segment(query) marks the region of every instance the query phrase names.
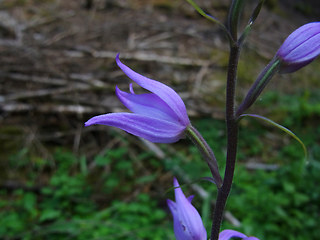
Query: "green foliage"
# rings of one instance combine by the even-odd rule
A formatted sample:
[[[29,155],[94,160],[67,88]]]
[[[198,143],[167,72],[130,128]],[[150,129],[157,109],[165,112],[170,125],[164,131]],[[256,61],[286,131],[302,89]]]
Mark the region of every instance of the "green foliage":
[[[256,236],[260,239],[287,240],[294,240],[317,239],[320,233],[318,226],[320,207],[319,203],[320,191],[316,183],[320,181],[320,149],[319,144],[320,140],[319,109],[319,94],[315,91],[306,91],[296,95],[279,95],[279,93],[271,92],[265,94],[262,101],[258,103],[258,108],[269,108],[268,117],[293,130],[305,144],[308,150],[308,161],[304,160],[303,150],[298,142],[275,127],[249,119],[243,119],[240,126],[240,133],[238,162],[235,174],[234,185],[226,208],[242,223],[238,229],[225,220],[223,224],[223,228],[235,229],[247,234]],[[215,152],[223,176],[226,138],[224,128],[224,122],[210,119],[193,120],[193,123]],[[171,164],[167,169],[173,169],[177,165],[194,181],[201,177],[210,175],[197,150],[191,146],[186,150],[180,152],[180,156],[172,156]],[[196,205],[202,214],[206,227],[210,229],[210,216],[208,216],[208,209],[207,200],[200,205]],[[211,194],[210,198],[214,201],[216,197],[214,188],[206,183],[201,183]],[[261,168],[253,169],[248,167],[249,163],[263,164]],[[275,166],[278,168],[268,170],[268,166]]]
[[[10,189],[3,188],[0,192],[0,239],[12,240],[17,239],[53,239],[113,239],[117,240],[128,239],[173,239],[172,219],[165,204],[167,186],[171,186],[172,176],[164,174],[170,171],[179,178],[186,176],[191,181],[197,181],[202,177],[211,176],[206,164],[202,159],[199,152],[189,141],[185,140],[173,145],[158,145],[166,153],[166,157],[160,160],[151,153],[133,145],[127,140],[119,138],[120,144],[89,160],[84,156],[78,157],[67,151],[57,150],[51,159],[43,159],[30,154],[30,150],[25,148],[10,157],[0,178],[1,182],[8,178],[25,184],[21,187]],[[268,117],[290,129],[303,141],[308,149],[308,163],[303,160],[304,155],[299,143],[276,128],[250,119],[243,119],[240,123],[238,160],[232,192],[226,208],[242,223],[238,230],[227,221],[223,222],[223,227],[233,229],[265,239],[282,240],[294,240],[317,239],[320,234],[318,223],[320,208],[319,202],[320,191],[316,183],[320,181],[320,146],[319,106],[320,96],[316,91],[305,91],[297,95],[282,95],[272,92],[266,93],[256,107],[264,109],[268,107]],[[203,135],[215,152],[223,176],[226,138],[224,121],[204,118],[193,120],[193,124]],[[187,195],[195,194],[194,204],[200,212],[209,231],[211,223],[211,204],[216,198],[215,187],[210,182],[202,181],[198,182],[211,196],[207,199],[202,199],[186,184],[184,191]],[[248,167],[249,163],[265,164],[262,166],[277,165],[277,169],[253,169]],[[159,184],[159,180],[166,178],[166,184]],[[167,193],[172,197],[172,190]],[[179,179],[182,184],[186,183]]]
[[[241,166],[236,171],[233,190],[228,203],[228,209],[243,223],[239,230],[254,235],[262,239],[271,239],[278,240],[285,239],[292,240],[315,239],[319,236],[320,232],[318,226],[319,205],[317,201],[320,191],[315,188],[314,182],[318,182],[320,178],[317,170],[310,166],[307,167],[305,171],[301,173],[299,163],[296,162],[289,166],[281,168],[277,171],[272,172],[258,171],[251,173]],[[231,227],[229,223],[224,223],[226,228]]]
[[[320,149],[318,144],[320,140],[320,125],[315,120],[319,118],[319,93],[306,91],[298,95],[280,95],[276,93],[270,92],[265,95],[260,105],[269,106],[270,116],[274,116],[277,120],[292,129],[301,137],[308,149],[308,162],[303,161],[303,151],[293,139],[285,143],[273,138],[274,143],[266,144],[268,136],[275,134],[272,128],[261,130],[261,126],[245,124],[240,133],[240,161],[236,170],[233,189],[227,207],[242,224],[237,230],[245,233],[254,235],[261,239],[290,240],[317,239],[320,233],[318,222],[320,209],[319,202],[320,191],[316,183],[320,181],[319,169]],[[250,158],[258,156],[258,161],[266,164],[270,163],[278,165],[278,169],[270,171],[266,170],[250,170],[245,167]],[[229,222],[224,222],[224,228],[234,228]],[[269,153],[274,146],[273,152],[278,154]],[[281,139],[287,139],[282,134]]]
[[[91,177],[85,166],[85,158],[78,158],[69,152],[57,151],[54,156],[56,167],[51,173],[45,173],[51,175],[46,184],[40,186],[36,181],[30,182],[29,186],[23,189],[14,191],[4,190],[0,192],[0,239],[7,239],[78,239],[170,239],[173,234],[172,227],[164,210],[157,206],[157,201],[142,192],[129,200],[114,200],[102,208],[94,198],[94,184],[90,184]],[[115,193],[114,189],[119,187],[121,181],[120,174],[124,173],[125,177],[132,175],[132,163],[123,158],[126,151],[123,147],[110,151],[105,156],[97,156],[94,161],[98,168],[114,164],[114,170],[118,175],[105,176],[102,174],[97,177],[104,180],[102,186],[110,194]],[[152,176],[144,176],[136,179],[140,185],[154,180]],[[25,158],[23,162],[30,165],[32,161]]]
[[[312,90],[305,90],[295,95],[286,95],[280,94],[276,92],[271,91],[266,93],[263,97],[263,101],[259,102],[259,107],[267,107],[272,117],[275,121],[283,121],[285,125],[294,129],[300,130],[301,128],[308,129],[305,125],[305,121],[314,121],[315,118],[320,115],[320,95],[318,89]]]

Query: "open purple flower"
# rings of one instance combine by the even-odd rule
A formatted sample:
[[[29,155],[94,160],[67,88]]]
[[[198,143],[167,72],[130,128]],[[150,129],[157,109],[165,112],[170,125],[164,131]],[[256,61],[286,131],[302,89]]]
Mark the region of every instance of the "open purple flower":
[[[176,178],[174,178],[175,196],[175,202],[168,199],[167,203],[172,213],[174,222],[174,228],[175,236],[177,240],[207,240],[207,235],[206,230],[203,224],[200,216],[196,209],[195,209],[191,203],[193,196],[186,198],[182,191]]]
[[[258,238],[254,237],[248,237],[242,233],[239,232],[234,230],[223,230],[219,235],[219,240],[228,240],[232,238],[237,238],[243,240],[259,240]]]
[[[275,56],[281,60],[280,72],[285,73],[290,73],[296,71],[301,68],[308,64],[318,57],[320,53],[320,22],[313,22],[304,25],[299,28],[289,35],[277,52]]]
[[[135,94],[130,83],[130,93],[125,92],[116,87],[116,93],[119,100],[133,113],[113,113],[96,116],[88,120],[84,125],[87,126],[95,124],[99,124],[117,127],[127,132],[156,143],[172,143],[177,141],[184,136],[184,131],[190,123],[184,103],[178,94],[171,88],[157,81],[145,77],[135,72],[121,62],[118,54],[116,59],[117,64],[128,77],[143,88],[151,92],[152,93],[139,94]]]

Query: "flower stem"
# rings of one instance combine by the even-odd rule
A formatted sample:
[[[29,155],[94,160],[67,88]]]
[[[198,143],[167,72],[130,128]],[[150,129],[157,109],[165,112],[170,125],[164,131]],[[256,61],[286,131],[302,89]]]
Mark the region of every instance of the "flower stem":
[[[229,57],[228,74],[227,78],[226,111],[227,140],[227,149],[226,166],[224,178],[223,182],[222,187],[218,189],[218,194],[214,211],[212,227],[211,236],[210,240],[218,240],[222,218],[226,203],[230,192],[233,179],[234,172],[237,153],[238,133],[238,127],[237,118],[235,114],[235,99],[236,79],[238,62],[240,51],[240,47],[237,45],[231,45],[231,49]]]
[[[212,174],[214,180],[218,188],[220,188],[222,184],[222,180],[219,171],[216,158],[212,150],[200,133],[191,125],[187,128],[186,133],[187,135],[192,141],[196,146],[201,153],[203,157],[206,161]]]
[[[228,28],[233,39],[235,40],[238,38],[237,35],[239,18],[241,14],[244,3],[244,0],[232,0],[228,16]]]
[[[274,74],[278,72],[280,65],[280,60],[276,58],[273,58],[270,62],[260,74],[248,92],[242,103],[240,104],[236,113],[236,116],[239,116],[245,112],[256,100],[260,95],[263,90],[269,82],[274,75]]]

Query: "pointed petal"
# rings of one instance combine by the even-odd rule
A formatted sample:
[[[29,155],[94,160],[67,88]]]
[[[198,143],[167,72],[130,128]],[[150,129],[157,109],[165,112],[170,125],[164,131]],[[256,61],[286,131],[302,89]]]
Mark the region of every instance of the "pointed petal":
[[[155,94],[165,102],[176,114],[180,120],[182,124],[186,126],[190,124],[185,106],[182,100],[178,94],[172,89],[164,84],[154,80],[145,77],[135,72],[121,62],[119,58],[119,53],[116,58],[116,61],[118,65],[127,76],[143,88],[144,88]]]
[[[176,178],[174,178],[175,196],[176,203],[180,206],[182,206],[191,205],[187,198],[185,196]]]
[[[131,94],[135,94],[133,88],[133,84],[131,82],[129,85],[129,89]]]
[[[129,93],[122,91],[116,86],[116,94],[120,100],[128,109],[134,113],[155,118],[157,118],[173,122],[178,125],[180,124],[176,114],[172,110],[171,108],[156,95],[154,94],[135,94]]]
[[[168,121],[153,118],[132,113],[112,113],[96,116],[88,120],[84,125],[87,126],[95,124],[99,124],[104,125],[113,126],[121,129],[136,136],[144,138],[152,142],[157,143],[172,143],[177,141],[181,138],[184,131],[184,128],[181,126]]]
[[[174,231],[176,239],[177,240],[186,240],[185,235],[185,225],[184,227],[181,223],[179,214],[176,203],[171,200],[167,199],[167,203],[170,210],[172,214],[174,223]]]
[[[175,216],[177,213],[176,203],[169,199],[167,199],[167,204],[173,216]]]
[[[182,229],[182,231],[179,230],[180,234],[184,236],[184,237],[180,239],[195,239],[204,240],[207,238],[207,234],[201,219],[200,215],[190,202],[185,196],[180,187],[178,182],[176,178],[174,178],[175,196],[176,200],[177,212],[179,217],[179,221],[176,228],[181,227],[178,229]]]
[[[258,238],[254,237],[249,237],[247,238],[243,239],[245,240],[260,240]]]
[[[188,197],[187,200],[191,203],[194,197],[194,195],[192,195]]]
[[[242,238],[246,238],[247,236],[237,231],[231,230],[223,230],[219,235],[219,240],[228,240],[234,237]]]

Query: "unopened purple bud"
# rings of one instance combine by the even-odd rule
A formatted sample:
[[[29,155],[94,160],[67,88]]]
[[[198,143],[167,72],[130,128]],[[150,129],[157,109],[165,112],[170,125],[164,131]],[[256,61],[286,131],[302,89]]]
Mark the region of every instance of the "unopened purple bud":
[[[191,203],[193,196],[186,198],[182,191],[176,178],[174,178],[175,196],[175,202],[168,199],[167,202],[170,209],[172,213],[174,222],[174,229],[176,240],[207,240],[207,234],[201,218],[197,211]]]
[[[310,63],[319,56],[320,52],[320,22],[314,22],[303,25],[299,28],[289,35],[277,52],[276,57],[281,60],[280,73],[289,73],[294,72]]]
[[[240,240],[240,239],[243,240],[259,240],[258,238],[250,236],[251,237],[248,237],[244,234],[234,230],[223,230],[219,235],[219,240],[228,240],[232,238],[236,238]]]

